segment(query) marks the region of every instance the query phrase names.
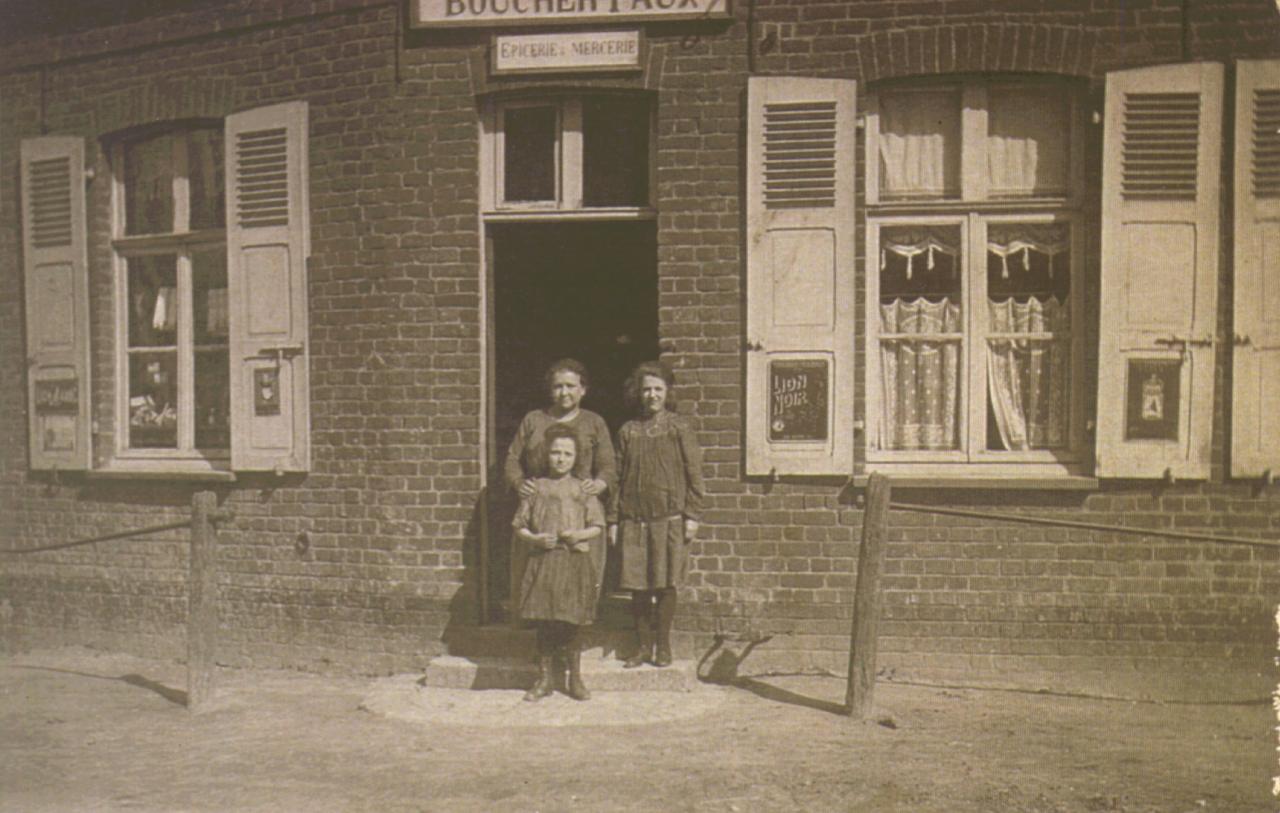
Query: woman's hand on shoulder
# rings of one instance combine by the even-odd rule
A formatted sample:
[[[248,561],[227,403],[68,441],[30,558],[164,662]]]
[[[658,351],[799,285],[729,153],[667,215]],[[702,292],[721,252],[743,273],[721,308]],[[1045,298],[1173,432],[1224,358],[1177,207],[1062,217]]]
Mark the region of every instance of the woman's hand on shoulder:
[[[520,497],[527,499],[535,495],[536,491],[536,485],[534,479],[524,479],[521,483],[518,492]]]
[[[608,485],[602,480],[598,479],[584,480],[582,486],[582,492],[589,496],[597,496],[606,491]]]

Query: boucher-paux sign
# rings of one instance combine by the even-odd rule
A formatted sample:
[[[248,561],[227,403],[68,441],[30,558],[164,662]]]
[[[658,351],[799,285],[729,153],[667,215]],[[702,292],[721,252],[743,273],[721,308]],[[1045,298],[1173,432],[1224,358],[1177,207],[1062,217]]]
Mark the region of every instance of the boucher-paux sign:
[[[414,27],[423,28],[466,26],[517,26],[541,24],[559,24],[654,21],[728,18],[730,14],[729,0],[412,0],[411,22]]]

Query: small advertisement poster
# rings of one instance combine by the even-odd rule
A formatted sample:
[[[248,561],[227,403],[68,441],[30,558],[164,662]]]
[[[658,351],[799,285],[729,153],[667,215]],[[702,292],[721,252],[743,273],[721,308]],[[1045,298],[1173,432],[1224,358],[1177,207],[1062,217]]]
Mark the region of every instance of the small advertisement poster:
[[[770,397],[769,418],[769,437],[771,441],[826,441],[829,433],[828,420],[829,364],[823,360],[788,360],[771,362],[769,366]]]
[[[38,414],[77,414],[79,409],[78,382],[77,378],[60,378],[54,379],[38,380],[34,382],[34,395],[35,409]]]
[[[1178,359],[1149,360],[1130,360],[1128,364],[1126,398],[1125,440],[1146,440],[1177,441],[1180,409],[1180,386],[1182,361]]]

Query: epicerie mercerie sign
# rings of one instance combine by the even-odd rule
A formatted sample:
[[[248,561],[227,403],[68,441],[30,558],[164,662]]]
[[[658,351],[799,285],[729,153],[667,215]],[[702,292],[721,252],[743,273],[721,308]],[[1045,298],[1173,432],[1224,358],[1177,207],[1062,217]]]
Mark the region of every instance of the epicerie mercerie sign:
[[[433,28],[437,27],[557,24],[654,21],[728,18],[730,14],[730,0],[413,0],[411,23],[415,28]]]
[[[541,34],[499,35],[494,37],[492,48],[492,65],[494,74],[637,70],[641,67],[642,35],[638,29],[622,31],[597,31]]]

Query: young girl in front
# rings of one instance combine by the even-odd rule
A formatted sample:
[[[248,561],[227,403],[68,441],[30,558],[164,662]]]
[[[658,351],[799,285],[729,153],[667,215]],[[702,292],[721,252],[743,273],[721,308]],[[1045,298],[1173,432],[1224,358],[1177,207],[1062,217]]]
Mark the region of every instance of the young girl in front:
[[[534,702],[551,694],[566,664],[569,672],[567,694],[575,700],[587,700],[590,695],[581,678],[581,658],[578,629],[594,620],[597,598],[596,549],[603,545],[604,511],[597,497],[584,491],[582,481],[572,474],[578,454],[578,434],[569,426],[551,425],[543,435],[547,476],[533,479],[531,494],[522,498],[512,524],[517,538],[527,544],[529,552],[520,589],[520,617],[535,624],[539,671],[539,677],[523,698]]]

